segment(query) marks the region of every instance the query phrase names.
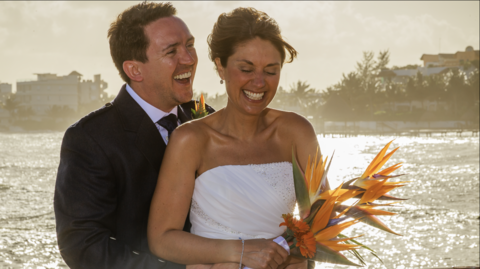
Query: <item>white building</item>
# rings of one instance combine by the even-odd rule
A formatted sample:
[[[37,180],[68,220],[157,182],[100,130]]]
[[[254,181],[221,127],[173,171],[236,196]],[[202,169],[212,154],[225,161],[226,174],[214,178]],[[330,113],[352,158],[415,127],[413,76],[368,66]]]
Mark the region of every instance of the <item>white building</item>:
[[[12,85],[8,83],[0,83],[0,104],[4,104],[5,102],[12,93]]]
[[[67,107],[76,112],[80,105],[88,104],[99,100],[102,96],[108,84],[102,80],[100,75],[95,75],[93,80],[81,80],[82,75],[75,71],[66,76],[58,76],[55,74],[46,73],[42,74],[37,74],[37,80],[23,81],[17,81],[17,90],[16,95],[20,105],[27,108],[31,108],[34,113],[38,115],[43,115],[54,106],[63,107]]]

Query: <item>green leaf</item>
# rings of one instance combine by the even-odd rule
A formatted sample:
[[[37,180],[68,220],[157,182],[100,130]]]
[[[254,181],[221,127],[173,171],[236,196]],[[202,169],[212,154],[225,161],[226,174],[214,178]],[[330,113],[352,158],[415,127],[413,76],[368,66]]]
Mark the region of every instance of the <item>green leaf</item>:
[[[317,247],[315,255],[311,260],[314,260],[319,262],[323,262],[337,264],[355,266],[361,266],[359,265],[354,263],[349,260],[343,255],[340,252],[332,250],[332,249],[319,243],[317,243]]]
[[[365,261],[364,259],[358,251],[354,249],[353,249],[349,251],[351,253],[359,260],[362,265],[366,265]]]
[[[375,253],[377,252],[372,249],[353,239],[351,239],[345,242],[351,242],[360,246],[361,247],[366,249],[370,251],[370,253],[374,256],[383,264],[384,264],[383,260]],[[348,237],[342,234],[339,234],[338,237],[342,238],[346,238]],[[363,257],[362,258],[363,260]]]
[[[311,211],[309,215],[304,221],[311,227],[313,221],[317,213],[321,207],[322,207],[326,200],[323,199],[315,201],[311,207]]]
[[[299,166],[294,153],[294,149],[292,147],[292,162],[294,181],[295,191],[299,210],[300,218],[305,219],[310,213],[310,208],[311,206],[308,192],[305,181],[304,176]]]
[[[355,207],[350,208],[350,210],[345,213],[345,215],[356,219],[361,217],[360,221],[371,226],[390,233],[401,236],[400,234],[396,233],[385,225],[382,221],[373,215],[368,214],[368,213],[357,206],[353,206]],[[339,205],[334,208],[337,212],[341,212],[347,208],[349,206],[343,205]]]

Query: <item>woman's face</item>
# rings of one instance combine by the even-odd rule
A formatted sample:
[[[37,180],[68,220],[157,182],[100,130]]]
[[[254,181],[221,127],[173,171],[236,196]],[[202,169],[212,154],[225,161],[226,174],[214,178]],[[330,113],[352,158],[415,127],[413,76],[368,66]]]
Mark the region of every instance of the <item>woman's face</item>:
[[[226,67],[221,66],[219,57],[216,61],[220,77],[225,80],[228,97],[229,95],[228,105],[232,105],[244,113],[253,115],[259,114],[264,110],[274,97],[276,92],[280,77],[281,67],[281,56],[278,50],[274,47],[270,41],[263,40],[257,37],[257,38],[242,43],[236,47],[235,53],[228,58]]]

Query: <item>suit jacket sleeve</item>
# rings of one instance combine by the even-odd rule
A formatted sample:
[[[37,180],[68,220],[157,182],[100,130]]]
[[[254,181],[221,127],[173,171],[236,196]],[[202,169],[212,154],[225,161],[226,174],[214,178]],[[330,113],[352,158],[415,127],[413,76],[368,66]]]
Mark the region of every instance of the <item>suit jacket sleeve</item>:
[[[166,261],[162,261],[150,253],[141,253],[119,240],[115,239],[115,214],[117,202],[117,186],[115,172],[119,173],[121,171],[113,171],[111,164],[100,146],[79,126],[69,128],[65,134],[61,147],[60,162],[55,189],[54,204],[58,242],[60,252],[66,263],[72,268],[146,268],[185,269],[185,265],[181,265]]]

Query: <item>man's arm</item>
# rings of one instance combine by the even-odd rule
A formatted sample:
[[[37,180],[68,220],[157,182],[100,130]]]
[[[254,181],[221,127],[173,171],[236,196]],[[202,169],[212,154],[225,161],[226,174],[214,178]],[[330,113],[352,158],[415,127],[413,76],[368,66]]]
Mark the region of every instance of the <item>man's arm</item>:
[[[69,127],[65,134],[62,144],[55,191],[54,204],[58,242],[60,252],[66,263],[72,268],[153,268],[184,269],[185,265],[180,265],[166,261],[162,262],[150,253],[142,253],[137,251],[119,240],[115,239],[115,230],[117,203],[117,186],[115,174],[109,161],[99,145],[89,136],[81,126]]]

